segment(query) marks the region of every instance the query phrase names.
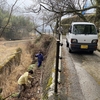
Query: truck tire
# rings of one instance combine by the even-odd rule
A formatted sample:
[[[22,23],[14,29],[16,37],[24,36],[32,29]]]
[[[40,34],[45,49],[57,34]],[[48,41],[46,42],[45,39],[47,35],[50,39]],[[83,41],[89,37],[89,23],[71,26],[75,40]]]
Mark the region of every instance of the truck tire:
[[[91,54],[93,54],[93,51],[88,52]]]

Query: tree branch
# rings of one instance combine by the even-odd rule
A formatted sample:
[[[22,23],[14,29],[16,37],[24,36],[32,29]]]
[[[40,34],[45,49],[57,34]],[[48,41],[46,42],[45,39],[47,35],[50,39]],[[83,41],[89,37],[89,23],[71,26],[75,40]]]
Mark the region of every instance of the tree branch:
[[[8,20],[1,33],[0,36],[1,37],[4,32],[10,21],[13,10],[14,7],[18,0],[16,0],[12,7],[11,6],[11,10]]]

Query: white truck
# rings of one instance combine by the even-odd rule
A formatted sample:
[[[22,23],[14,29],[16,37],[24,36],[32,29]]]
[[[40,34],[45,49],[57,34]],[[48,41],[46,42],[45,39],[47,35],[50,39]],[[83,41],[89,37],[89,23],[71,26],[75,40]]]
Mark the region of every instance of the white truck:
[[[66,44],[69,49],[69,51],[70,53],[74,51],[89,51],[91,53],[97,49],[98,37],[98,32],[95,25],[93,23],[87,22],[72,22],[71,27],[70,25],[69,31],[66,35]]]

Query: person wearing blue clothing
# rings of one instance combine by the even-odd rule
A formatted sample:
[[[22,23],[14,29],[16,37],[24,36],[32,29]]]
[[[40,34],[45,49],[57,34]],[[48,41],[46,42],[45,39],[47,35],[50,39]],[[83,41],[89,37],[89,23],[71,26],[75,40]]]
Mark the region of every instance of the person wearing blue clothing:
[[[43,59],[43,55],[41,51],[39,51],[39,53],[34,56],[38,58],[38,66],[39,68],[42,64]]]

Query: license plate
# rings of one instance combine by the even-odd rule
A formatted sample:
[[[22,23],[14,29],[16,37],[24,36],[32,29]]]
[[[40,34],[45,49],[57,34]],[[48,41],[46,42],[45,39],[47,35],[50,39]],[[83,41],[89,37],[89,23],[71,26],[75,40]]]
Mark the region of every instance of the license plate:
[[[81,45],[81,49],[87,49],[88,47],[88,45]]]

